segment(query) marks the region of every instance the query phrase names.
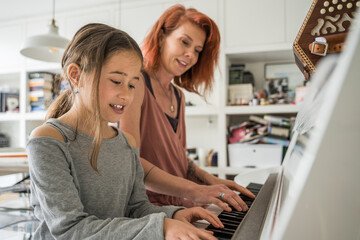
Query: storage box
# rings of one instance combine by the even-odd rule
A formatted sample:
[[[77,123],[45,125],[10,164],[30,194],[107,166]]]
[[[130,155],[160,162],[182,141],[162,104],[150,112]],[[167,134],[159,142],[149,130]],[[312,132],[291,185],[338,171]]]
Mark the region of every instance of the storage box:
[[[228,144],[229,160],[230,167],[241,167],[248,166],[263,167],[280,166],[282,159],[282,146],[277,144],[254,144],[234,143],[234,144]]]

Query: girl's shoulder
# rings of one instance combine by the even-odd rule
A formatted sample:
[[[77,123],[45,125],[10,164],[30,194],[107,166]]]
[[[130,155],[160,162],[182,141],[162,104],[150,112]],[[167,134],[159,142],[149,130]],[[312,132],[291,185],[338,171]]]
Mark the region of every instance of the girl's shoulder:
[[[127,141],[132,148],[137,148],[137,146],[135,138],[130,134],[123,131],[122,131]]]
[[[40,137],[50,137],[54,138],[63,142],[65,142],[64,138],[60,131],[57,129],[49,125],[41,125],[33,130],[30,135],[29,140]]]
[[[40,126],[34,129],[31,133],[29,140],[31,140],[35,138],[45,137],[49,137],[62,142],[68,143],[68,138],[69,134],[74,132],[74,129],[69,125],[55,118],[50,118]]]

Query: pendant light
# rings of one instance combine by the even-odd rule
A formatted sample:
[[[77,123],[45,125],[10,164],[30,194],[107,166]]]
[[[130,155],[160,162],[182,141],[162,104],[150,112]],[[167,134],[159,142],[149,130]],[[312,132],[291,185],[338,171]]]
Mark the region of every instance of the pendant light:
[[[49,32],[46,34],[32,36],[27,38],[24,43],[20,53],[26,57],[38,60],[49,62],[60,62],[64,51],[69,41],[68,39],[61,37],[58,33],[58,28],[55,23],[55,0],[53,0],[53,17],[51,23],[49,27]]]

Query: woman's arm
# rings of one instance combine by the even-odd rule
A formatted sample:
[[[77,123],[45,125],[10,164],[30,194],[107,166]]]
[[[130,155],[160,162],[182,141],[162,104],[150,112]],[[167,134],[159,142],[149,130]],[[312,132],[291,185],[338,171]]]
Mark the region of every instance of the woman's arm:
[[[172,175],[158,168],[142,157],[141,161],[144,171],[146,177],[145,182],[147,189],[159,193],[189,199],[201,205],[214,204],[227,211],[231,211],[231,208],[226,203],[230,204],[239,211],[247,210],[248,208],[241,198],[235,193],[232,191],[240,189],[242,192],[249,193],[249,196],[254,196],[251,192],[232,181],[219,179],[193,165],[189,165],[189,171],[201,175],[196,179],[204,179],[205,183],[207,184],[208,179],[216,184],[210,185],[204,185],[198,184],[193,181]],[[223,183],[226,183],[232,187],[231,183],[235,185],[233,190]],[[220,192],[225,194],[222,200],[219,199]],[[221,181],[219,183],[215,183],[214,178]]]

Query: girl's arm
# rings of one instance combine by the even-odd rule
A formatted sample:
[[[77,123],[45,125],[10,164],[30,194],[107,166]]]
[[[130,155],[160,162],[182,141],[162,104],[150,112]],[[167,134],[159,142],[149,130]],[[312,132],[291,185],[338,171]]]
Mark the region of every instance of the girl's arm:
[[[112,218],[100,219],[93,215],[89,215],[85,210],[79,195],[79,191],[73,181],[78,181],[72,176],[71,167],[71,157],[67,149],[67,143],[63,142],[61,133],[58,140],[54,136],[49,136],[49,132],[56,130],[49,126],[42,126],[40,130],[35,131],[27,145],[27,150],[29,158],[32,198],[32,203],[35,209],[35,213],[37,217],[42,222],[41,226],[46,225],[54,239],[133,239],[137,238],[146,239],[163,239],[163,232],[164,220],[167,216],[164,212],[152,214],[135,219],[120,216]],[[118,202],[118,204],[127,204]]]

